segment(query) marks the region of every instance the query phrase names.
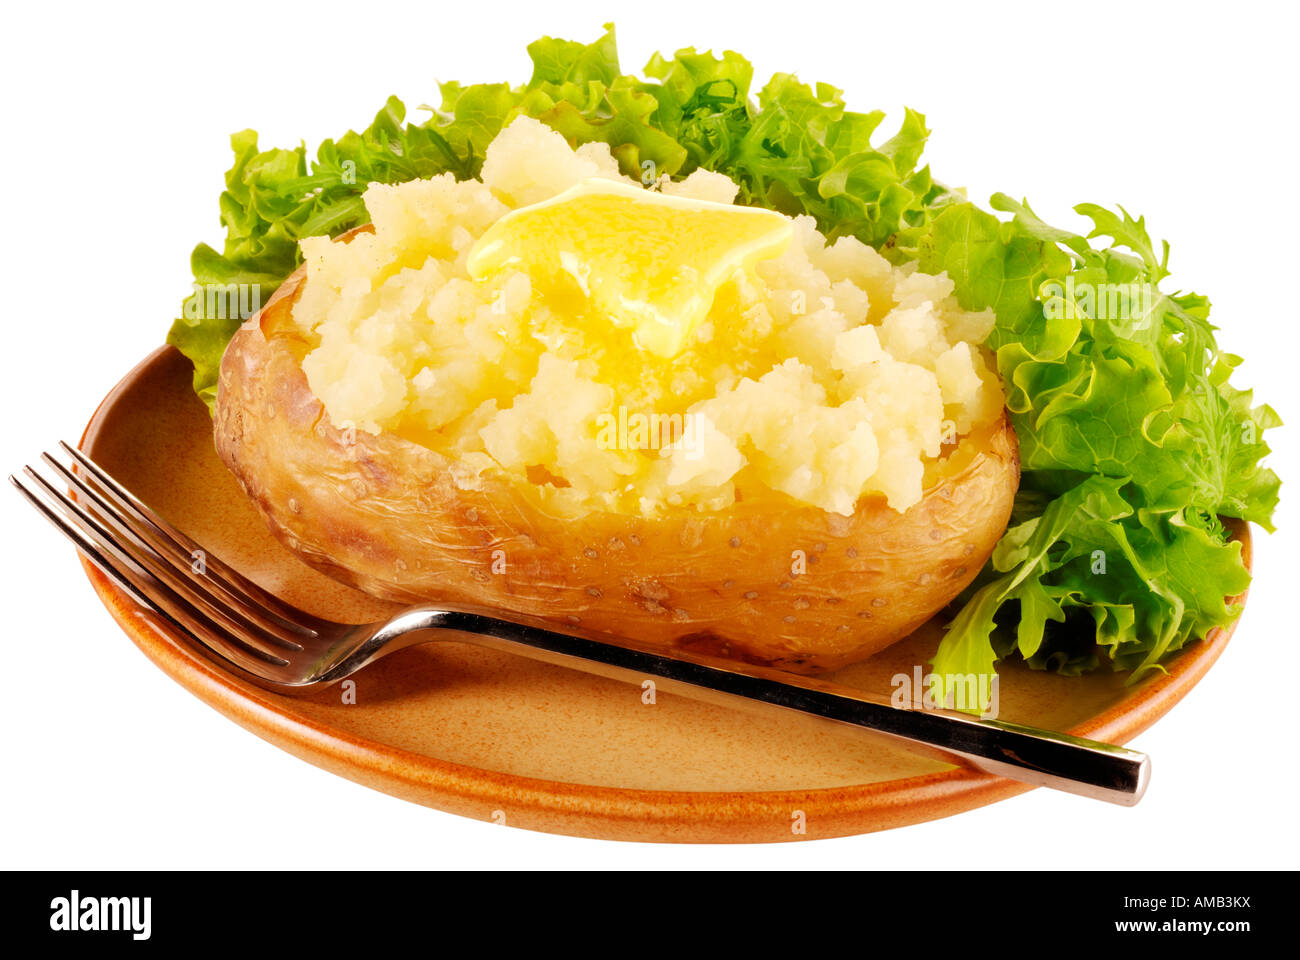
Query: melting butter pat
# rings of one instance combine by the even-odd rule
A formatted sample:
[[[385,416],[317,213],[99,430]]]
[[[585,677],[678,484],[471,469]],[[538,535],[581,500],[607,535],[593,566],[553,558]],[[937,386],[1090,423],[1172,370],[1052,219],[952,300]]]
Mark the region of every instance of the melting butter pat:
[[[760,260],[781,255],[794,234],[791,220],[773,211],[667,195],[617,181],[593,177],[547,200],[514,210],[497,221],[479,238],[468,255],[467,270],[478,281],[508,269],[526,273],[536,290],[580,290],[589,314],[622,327],[630,327],[638,347],[664,359],[680,354],[691,334],[708,314],[718,289],[738,271]]]

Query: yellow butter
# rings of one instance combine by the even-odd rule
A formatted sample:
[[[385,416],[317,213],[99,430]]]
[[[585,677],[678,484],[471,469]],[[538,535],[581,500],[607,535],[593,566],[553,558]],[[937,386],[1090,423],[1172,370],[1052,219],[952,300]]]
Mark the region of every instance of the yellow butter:
[[[604,321],[631,328],[639,348],[668,359],[681,352],[691,334],[708,314],[718,289],[738,271],[760,260],[780,255],[792,240],[792,221],[773,211],[666,195],[634,185],[594,177],[540,203],[514,210],[493,224],[471,248],[466,266],[471,277],[482,280],[508,268],[526,273],[538,291],[580,292],[588,307],[587,323]]]

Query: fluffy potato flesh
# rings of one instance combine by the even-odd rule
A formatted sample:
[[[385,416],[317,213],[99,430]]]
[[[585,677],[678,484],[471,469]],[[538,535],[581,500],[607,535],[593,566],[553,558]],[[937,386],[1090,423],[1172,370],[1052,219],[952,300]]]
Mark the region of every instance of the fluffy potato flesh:
[[[577,207],[564,208],[569,234],[508,230],[510,219],[593,195],[635,198],[640,186],[618,183],[617,165],[599,144],[574,150],[544,126],[521,118],[488,151],[481,182],[440,178],[366,191],[374,226],[337,241],[304,240],[305,265],[234,338],[223,359],[215,422],[217,448],[280,538],[304,560],[380,597],[479,604],[642,643],[683,646],[803,672],[832,668],[869,655],[928,620],[973,578],[1005,527],[1019,476],[1014,434],[1004,418],[1001,386],[980,346],[993,317],[961,310],[948,279],[895,268],[851,237],[828,244],[810,220],[769,216],[766,246],[750,218],[731,214],[736,185],[709,172],[660,186],[671,210],[650,211],[638,243],[619,244],[609,210],[585,225]],[[708,236],[709,258],[684,240],[683,212],[701,216],[688,233]],[[644,306],[649,302],[672,329],[646,339]],[[684,268],[709,294],[682,297]]]

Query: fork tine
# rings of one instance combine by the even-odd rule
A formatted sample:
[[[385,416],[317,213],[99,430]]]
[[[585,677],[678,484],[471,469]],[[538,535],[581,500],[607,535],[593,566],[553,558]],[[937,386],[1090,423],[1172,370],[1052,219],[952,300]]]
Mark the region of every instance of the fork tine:
[[[301,650],[302,645],[290,637],[285,637],[276,620],[265,617],[251,601],[241,597],[233,597],[223,589],[213,590],[207,581],[206,552],[204,556],[203,587],[199,587],[195,577],[191,575],[193,555],[182,558],[170,550],[160,551],[152,539],[143,535],[127,518],[123,518],[90,484],[45,452],[41,459],[84,497],[101,522],[112,529],[106,533],[117,538],[124,534],[139,548],[132,557],[138,562],[143,559],[160,566],[151,572],[171,582],[172,587],[198,601],[218,618],[240,628],[252,631],[272,644],[291,650]]]
[[[213,555],[159,516],[127,490],[98,464],[76,447],[60,441],[59,446],[71,460],[91,477],[102,492],[96,499],[109,501],[117,507],[116,513],[137,532],[143,531],[153,542],[155,549],[184,558],[185,566],[192,561],[197,551],[204,551],[206,574],[231,601],[265,612],[266,618],[288,632],[317,636],[317,631],[307,624],[318,623],[316,618],[296,608],[260,587]]]
[[[78,549],[133,599],[138,604],[164,616],[161,610],[128,578],[108,561],[107,557],[74,525],[47,504],[36,492],[32,490],[16,476],[11,474],[9,480],[31,505],[75,544]]]
[[[265,677],[267,663],[254,652],[246,653],[237,646],[229,644],[225,638],[204,627],[203,621],[194,622],[190,617],[174,615],[137,584],[123,563],[103,550],[88,536],[83,528],[62,511],[55,508],[16,476],[10,474],[9,479],[26,500],[74,544],[84,556],[146,611],[164,621],[190,641],[231,666],[255,677]]]
[[[99,554],[133,582],[137,589],[135,593],[143,592],[152,602],[151,606],[160,606],[172,619],[180,622],[189,633],[226,658],[257,675],[265,675],[268,667],[284,667],[290,662],[271,651],[261,648],[247,632],[216,624],[211,616],[195,606],[194,602],[133,556],[83,508],[29,466],[24,469],[23,475],[38,486],[46,503],[58,511],[64,520],[75,524],[81,534],[96,546]],[[33,492],[16,478],[10,478],[32,498]],[[66,531],[65,524],[55,524]],[[49,511],[42,511],[51,519]]]

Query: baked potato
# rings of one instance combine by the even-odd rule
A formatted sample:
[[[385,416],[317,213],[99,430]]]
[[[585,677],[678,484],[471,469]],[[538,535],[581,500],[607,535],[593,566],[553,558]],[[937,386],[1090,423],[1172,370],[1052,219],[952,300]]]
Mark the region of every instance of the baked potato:
[[[559,627],[653,646],[683,648],[802,673],[824,672],[867,657],[914,630],[957,596],[979,571],[1006,527],[1019,476],[1016,438],[997,397],[997,414],[946,440],[941,453],[916,468],[916,500],[900,510],[882,492],[868,492],[841,512],[750,481],[726,504],[661,501],[648,511],[607,506],[557,507],[555,485],[504,470],[478,469],[469,483],[457,450],[426,442],[413,430],[362,427],[331,414],[303,367],[321,340],[295,311],[308,284],[311,257],[238,332],[223,357],[213,424],[217,451],[281,541],[303,561],[368,593],[402,602],[436,601],[485,607],[555,622]],[[370,227],[333,242],[355,243]]]
[[[483,605],[645,643],[688,648],[803,673],[834,669],[867,657],[914,630],[952,600],[975,576],[1005,529],[1019,478],[1015,433],[1005,418],[984,433],[962,438],[919,502],[900,515],[878,498],[864,500],[850,518],[779,497],[745,500],[718,514],[682,508],[655,519],[601,512],[579,521],[548,515],[528,488],[501,480],[471,491],[458,487],[444,455],[392,434],[341,429],[330,423],[299,365],[308,345],[289,320],[289,308],[304,278],[301,269],[236,334],[223,357],[215,423],[215,448],[283,543],[305,562],[368,593],[401,602],[435,600]]]

